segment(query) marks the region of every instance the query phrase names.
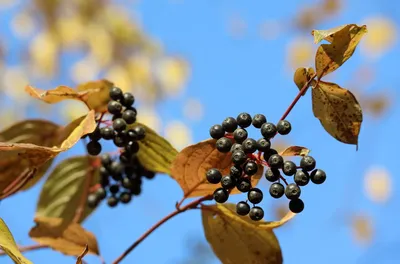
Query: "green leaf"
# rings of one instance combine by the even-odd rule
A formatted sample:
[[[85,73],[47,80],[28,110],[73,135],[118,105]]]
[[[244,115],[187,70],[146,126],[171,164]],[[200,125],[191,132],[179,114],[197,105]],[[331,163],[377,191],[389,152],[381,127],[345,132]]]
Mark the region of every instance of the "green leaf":
[[[0,246],[9,257],[17,264],[32,264],[32,262],[27,259],[21,254],[9,229],[3,220],[3,219],[0,218]]]
[[[136,123],[130,126],[130,129],[140,125],[144,127],[146,131],[146,138],[139,142],[139,147],[138,158],[142,165],[148,170],[161,173],[171,174],[171,165],[176,156],[177,156],[178,152],[167,140],[159,135],[155,131],[141,123]]]
[[[315,83],[314,86],[318,85],[312,89],[312,100],[314,116],[319,119],[322,125],[329,134],[339,141],[345,143],[358,145],[358,139],[363,119],[362,109],[354,95],[348,90],[341,87],[334,83],[320,81]]]
[[[346,62],[353,54],[358,44],[362,37],[367,31],[366,25],[360,27],[354,24],[344,26],[341,30],[330,36],[332,38],[328,38],[332,42],[329,44],[324,44],[320,45],[316,52],[315,61],[315,66],[318,79],[320,79],[324,76],[334,71]]]
[[[209,206],[204,205],[201,207],[202,211],[202,221],[205,234],[207,240],[210,244],[214,252],[223,264],[240,264],[244,263],[263,264],[279,264],[283,263],[283,258],[279,242],[272,229],[280,226],[284,224],[296,215],[292,213],[288,213],[282,220],[275,222],[258,221],[258,222],[253,221],[247,216],[239,216],[236,212],[234,204],[229,203],[227,204],[217,204]]]
[[[92,186],[99,182],[99,173],[98,169],[94,169],[92,165],[95,160],[96,159],[88,156],[80,156],[67,159],[58,164],[46,181],[41,191],[36,211],[36,215],[41,217],[62,218],[68,223],[72,221],[75,215],[86,185],[86,180],[90,174],[93,174],[93,180],[89,186]],[[86,206],[81,222],[94,210]]]

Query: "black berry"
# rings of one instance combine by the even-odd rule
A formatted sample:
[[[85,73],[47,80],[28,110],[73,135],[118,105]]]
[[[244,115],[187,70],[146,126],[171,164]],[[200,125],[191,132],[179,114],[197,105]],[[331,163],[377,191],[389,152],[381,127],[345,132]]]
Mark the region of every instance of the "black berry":
[[[213,169],[209,169],[206,174],[206,178],[210,183],[215,184],[219,183],[221,180],[222,176],[221,172],[217,169],[215,168],[211,168]]]
[[[271,196],[272,197],[278,199],[278,198],[282,197],[285,192],[285,187],[280,183],[274,183],[270,185],[269,192]]]
[[[267,122],[266,117],[262,114],[258,114],[254,115],[252,122],[252,125],[256,128],[261,128],[263,124]]]
[[[225,134],[225,132],[221,125],[217,124],[217,125],[212,126],[209,131],[210,135],[213,139],[218,139],[222,138]]]
[[[319,169],[316,169],[312,171],[310,175],[311,181],[315,184],[322,184],[326,179],[326,174],[323,170]]]
[[[256,162],[252,161],[248,161],[245,165],[244,168],[244,172],[249,176],[251,176],[257,173],[258,169],[258,166]]]
[[[124,169],[123,165],[119,162],[118,161],[114,161],[110,164],[109,169],[109,171],[112,176],[116,176],[121,175]]]
[[[231,158],[232,162],[236,165],[241,165],[247,160],[247,156],[245,152],[240,150],[238,150],[233,153]]]
[[[263,156],[265,161],[268,161],[271,156],[275,154],[279,154],[278,153],[275,149],[270,148],[272,149],[268,149],[270,150],[264,152]]]
[[[230,169],[230,175],[235,178],[238,179],[242,176],[242,172],[243,172],[242,168],[239,166],[232,166]]]
[[[122,98],[121,102],[123,105],[123,106],[127,107],[131,107],[133,104],[135,100],[135,97],[130,93],[127,92],[123,94],[123,98]]]
[[[273,156],[272,154],[268,160],[268,163],[271,168],[282,168],[283,164],[284,160],[283,162],[283,157],[278,154],[273,154]]]
[[[236,183],[236,178],[233,177],[229,175],[225,176],[223,176],[221,180],[221,186],[225,189],[231,189],[235,187]]]
[[[248,199],[251,203],[256,204],[260,203],[261,202],[263,198],[263,194],[261,190],[257,188],[252,188],[248,193]]]
[[[300,199],[294,199],[289,202],[289,208],[291,212],[295,213],[299,213],[303,211],[304,209],[304,202]]]
[[[117,197],[113,196],[112,196],[107,199],[107,203],[109,207],[113,207],[117,206],[117,205],[119,201]]]
[[[125,141],[123,137],[117,136],[113,139],[113,141],[114,145],[118,147],[124,147],[125,145]]]
[[[111,156],[108,154],[104,154],[102,155],[101,156],[101,162],[103,166],[107,166],[111,164],[112,160]]]
[[[261,128],[261,133],[264,138],[270,139],[270,138],[274,137],[277,132],[277,130],[276,126],[272,123],[264,123]]]
[[[234,152],[238,150],[244,151],[243,150],[243,149],[242,145],[238,143],[234,143],[232,146],[230,151],[233,153]]]
[[[233,132],[233,136],[235,140],[238,143],[242,143],[246,138],[247,140],[248,135],[247,131],[245,129],[241,128],[238,128]]]
[[[240,216],[244,216],[246,215],[250,212],[250,208],[249,204],[243,201],[239,202],[238,202],[236,206],[236,210],[237,214],[242,215]]]
[[[119,197],[119,201],[120,199],[121,203],[126,204],[130,202],[132,198],[132,195],[128,192],[122,192]]]
[[[220,152],[225,153],[229,152],[232,146],[232,141],[230,139],[223,137],[219,139],[218,139],[216,143],[216,147]]]
[[[267,168],[266,172],[265,173],[265,177],[268,181],[273,182],[277,181],[280,177],[280,173],[278,169],[272,168]]]
[[[223,188],[219,188],[214,191],[213,196],[214,200],[218,203],[223,203],[227,201],[229,197],[229,195],[228,191]]]
[[[128,178],[123,178],[122,182],[122,186],[126,189],[131,189],[133,186],[133,182]]]
[[[233,133],[237,127],[238,125],[236,119],[232,117],[228,117],[222,122],[222,126],[225,132]]]
[[[102,138],[106,140],[110,140],[114,138],[115,135],[114,130],[112,127],[104,127],[100,129],[100,133]]]
[[[93,193],[94,194],[89,194],[87,200],[87,204],[89,208],[95,208],[98,204],[99,200],[98,202],[98,198],[97,195]]]
[[[282,135],[286,135],[290,133],[291,129],[291,123],[286,120],[280,120],[277,125],[276,128],[277,126],[277,132]]]
[[[99,200],[102,200],[106,198],[107,194],[106,190],[103,188],[98,188],[95,192],[95,194]]]
[[[89,134],[89,138],[93,141],[99,141],[101,138],[102,137],[100,132],[100,128],[98,127],[97,126],[93,132]]]
[[[136,135],[137,140],[142,140],[144,139],[146,135],[146,131],[144,127],[142,126],[137,126],[133,128],[133,130]]]
[[[125,120],[121,118],[118,118],[113,121],[113,127],[115,131],[119,132],[125,130],[127,124],[126,124]]]
[[[271,144],[269,140],[264,138],[262,138],[257,141],[257,149],[262,152],[266,152],[266,151],[270,150]]]
[[[132,141],[131,141],[127,143],[125,147],[126,151],[132,154],[137,153],[139,150],[139,146],[138,142]]]
[[[256,206],[252,208],[251,208],[249,213],[249,217],[254,221],[258,221],[262,219],[264,216],[264,212],[262,208],[257,206]]]
[[[307,171],[312,171],[316,166],[316,162],[314,158],[310,156],[305,156],[301,159],[300,163],[300,167]]]
[[[113,194],[115,194],[119,192],[119,185],[115,184],[114,184],[109,187],[109,191]]]
[[[247,113],[243,112],[238,115],[236,120],[237,120],[238,125],[243,128],[249,127],[252,123],[252,117]]]
[[[102,148],[101,144],[97,141],[90,141],[87,145],[87,152],[91,155],[95,156],[101,153]]]
[[[156,173],[152,171],[146,170],[145,171],[143,174],[143,178],[144,177],[147,179],[153,179],[155,177]]]
[[[253,139],[251,138],[247,138],[247,139],[243,141],[242,146],[245,153],[254,153],[257,149],[258,145],[257,147],[257,142]]]
[[[136,122],[136,112],[135,112],[131,110],[127,110],[122,113],[122,117],[125,121],[128,124],[132,124]]]
[[[285,161],[283,164],[282,169],[283,173],[288,176],[291,176],[295,174],[297,169],[297,167],[295,163],[291,161]]]
[[[238,180],[236,187],[240,192],[248,192],[251,188],[251,183],[249,179],[247,178],[242,178]]]
[[[287,185],[285,189],[285,194],[287,198],[291,200],[299,198],[301,194],[301,190],[298,185],[294,183],[291,183]]]
[[[302,170],[298,170],[295,174],[294,178],[294,182],[299,186],[304,186],[308,184],[310,180],[310,177],[307,171]]]
[[[110,90],[109,95],[111,99],[116,100],[121,100],[123,97],[123,93],[121,89],[117,87],[112,87]]]
[[[107,108],[109,113],[114,114],[112,115],[116,115],[119,114],[122,110],[122,106],[119,102],[115,101],[110,101],[108,104]]]

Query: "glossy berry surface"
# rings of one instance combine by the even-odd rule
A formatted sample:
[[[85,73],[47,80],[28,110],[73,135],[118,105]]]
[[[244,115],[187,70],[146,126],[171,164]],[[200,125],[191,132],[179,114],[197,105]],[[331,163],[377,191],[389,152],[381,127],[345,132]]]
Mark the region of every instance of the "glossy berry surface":
[[[231,189],[235,187],[236,183],[236,178],[233,177],[229,175],[225,176],[223,176],[221,180],[221,186],[225,189]]]
[[[316,166],[316,162],[314,158],[310,156],[304,156],[300,161],[300,167],[307,171],[312,171]]]
[[[222,126],[225,132],[233,133],[236,129],[238,126],[236,119],[232,117],[228,117],[222,122]]]
[[[249,176],[251,176],[257,173],[258,169],[258,166],[256,162],[252,161],[248,161],[245,165],[244,168],[244,172]]]
[[[241,128],[245,128],[249,127],[252,123],[252,117],[247,113],[243,112],[238,115],[236,119],[238,124]]]
[[[117,206],[117,205],[119,201],[117,197],[113,196],[112,196],[107,199],[107,203],[109,207],[113,207]]]
[[[238,150],[233,153],[231,158],[233,163],[237,165],[241,165],[247,160],[247,156],[245,152],[240,150]]]
[[[261,133],[263,137],[269,139],[275,136],[277,132],[277,130],[276,126],[272,123],[264,123],[261,128]]]
[[[248,135],[247,131],[245,129],[241,128],[238,128],[233,132],[233,136],[235,140],[238,143],[242,143],[246,138],[247,140]]]
[[[275,149],[272,148],[270,149],[269,150],[264,152],[263,156],[265,161],[268,161],[271,156],[275,154],[279,154],[278,153]]]
[[[100,133],[102,138],[106,140],[110,140],[114,138],[115,136],[114,129],[111,127],[104,127],[100,129]]]
[[[270,156],[268,160],[268,163],[271,168],[282,168],[284,160],[283,161],[283,157],[278,154],[274,154]]]
[[[310,177],[307,171],[302,170],[298,170],[295,174],[294,178],[294,182],[299,186],[304,186],[308,184],[310,180]]]
[[[271,143],[268,139],[262,138],[258,140],[257,141],[257,149],[262,152],[264,152],[269,151],[271,147]]]
[[[229,197],[229,195],[228,191],[222,188],[219,188],[214,191],[213,196],[214,200],[218,203],[223,203],[227,201]]]
[[[236,210],[237,214],[242,215],[240,216],[244,216],[248,214],[249,214],[250,210],[250,208],[249,204],[244,201],[239,201],[241,202],[238,202],[236,206]]]
[[[299,213],[303,211],[304,209],[304,202],[300,199],[294,199],[289,202],[289,210],[294,213]]]
[[[122,110],[122,106],[119,102],[115,101],[110,101],[108,104],[107,108],[109,113],[113,114],[114,115],[119,114]]]
[[[112,87],[109,92],[109,95],[111,99],[117,101],[117,100],[121,100],[123,97],[123,93],[121,89],[117,87]]]
[[[123,106],[127,107],[131,107],[134,103],[135,101],[135,97],[130,93],[127,92],[123,94],[121,102],[123,105]]]
[[[240,166],[231,166],[230,170],[230,174],[231,176],[237,178],[235,179],[239,179],[242,176],[243,170]]]
[[[280,183],[274,183],[270,185],[269,192],[271,196],[271,197],[276,198],[276,199],[282,197],[284,195],[285,191],[285,187]]]
[[[257,149],[257,143],[254,139],[250,138],[246,138],[242,143],[242,146],[245,153],[254,153]]]
[[[299,198],[301,194],[301,190],[298,185],[294,183],[291,183],[287,185],[285,189],[285,194],[287,198],[291,200]]]
[[[261,202],[263,198],[263,193],[260,189],[256,188],[252,188],[248,193],[248,198],[249,202],[254,203],[252,204],[257,204]]]
[[[260,207],[256,206],[252,208],[251,207],[249,214],[250,219],[252,219],[254,221],[259,221],[263,219],[264,215],[264,210]]]
[[[97,141],[90,141],[87,145],[87,150],[88,154],[93,155],[91,156],[95,156],[101,153],[102,148],[101,144]]]
[[[252,121],[252,125],[256,128],[261,128],[262,125],[267,122],[267,120],[265,116],[266,115],[260,114],[256,114],[255,116],[254,114]]]
[[[136,112],[135,112],[132,110],[128,110],[124,111],[122,115],[122,119],[128,124],[132,124],[136,122]]]
[[[266,172],[265,173],[265,177],[268,181],[273,182],[277,181],[280,177],[280,171],[278,169],[272,168],[267,168]]]
[[[282,169],[283,173],[288,176],[292,176],[296,173],[297,169],[297,167],[295,163],[291,161],[285,161],[283,164]]]
[[[146,131],[144,127],[142,126],[135,126],[133,129],[133,131],[135,134],[137,140],[142,140],[144,139],[146,135]]]
[[[216,143],[216,148],[217,148],[219,152],[225,153],[229,152],[232,146],[232,141],[230,139],[223,137],[219,139],[218,139]]]
[[[221,125],[217,125],[219,124],[212,126],[209,131],[210,136],[214,139],[218,139],[222,138],[225,134],[225,132]]]
[[[121,118],[118,118],[113,121],[113,127],[115,131],[119,132],[123,130],[125,130],[127,124],[126,124],[125,120]]]
[[[321,184],[325,182],[326,178],[326,174],[323,170],[319,169],[316,169],[312,171],[310,175],[311,181],[315,184]]]
[[[97,194],[90,194],[89,196],[88,194],[87,203],[88,207],[91,208],[95,208],[98,204],[98,199],[96,195]]]
[[[216,168],[212,168],[207,171],[206,174],[207,181],[213,184],[216,184],[220,182],[222,177],[222,176],[221,172],[217,169]]]
[[[238,143],[234,143],[232,146],[230,151],[233,153],[234,152],[238,150],[244,151],[242,145]]]
[[[291,129],[291,125],[289,121],[285,120],[280,120],[277,124],[277,132],[281,135],[286,135],[290,133],[292,128]]]
[[[250,180],[246,178],[241,178],[243,179],[239,179],[237,183],[236,188],[241,192],[248,192],[251,188],[251,184]]]

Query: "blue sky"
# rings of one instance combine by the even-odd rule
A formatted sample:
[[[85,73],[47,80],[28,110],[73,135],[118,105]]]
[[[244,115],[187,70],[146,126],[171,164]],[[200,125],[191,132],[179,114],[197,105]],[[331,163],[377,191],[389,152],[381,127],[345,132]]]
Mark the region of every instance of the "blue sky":
[[[132,9],[132,14],[139,14],[145,31],[160,41],[169,53],[181,55],[190,62],[192,74],[184,93],[177,98],[161,102],[158,107],[161,118],[166,121],[181,119],[192,129],[194,142],[208,138],[208,129],[212,124],[221,122],[226,116],[235,116],[243,110],[252,114],[264,113],[270,121],[277,121],[296,95],[297,89],[292,80],[292,72],[285,63],[286,47],[295,36],[304,35],[312,39],[308,32],[303,34],[293,30],[286,31],[276,39],[268,41],[259,37],[258,30],[260,24],[266,20],[277,20],[288,24],[301,7],[313,1],[254,1],[250,4],[239,1],[164,1],[142,1]],[[398,171],[397,151],[400,108],[395,107],[380,120],[374,120],[365,114],[359,141],[359,152],[353,146],[339,143],[327,134],[312,113],[310,93],[306,95],[289,116],[293,129],[288,138],[292,144],[310,147],[319,167],[328,173],[326,184],[319,186],[307,186],[301,193],[307,209],[286,226],[276,231],[286,264],[299,263],[355,263],[359,264],[376,263],[393,263],[400,260],[395,249],[399,244],[400,231],[396,228],[400,218],[397,205],[399,183],[393,178],[394,194],[386,205],[373,204],[363,194],[363,176],[370,165],[380,165],[386,167],[393,175]],[[111,209],[103,205],[84,223],[84,227],[97,235],[102,255],[108,263],[113,260],[146,230],[174,209],[175,202],[183,196],[177,183],[165,175],[159,175],[153,180],[144,182],[143,193],[129,205]],[[201,222],[200,212],[196,210],[181,215],[168,222],[149,237],[129,255],[124,263],[150,263],[171,264],[183,259],[195,259],[196,255],[188,256],[187,238],[193,236],[205,242]],[[397,71],[400,49],[397,45],[377,61],[371,61],[362,57],[358,51],[330,80],[346,85],[357,68],[363,65],[369,65],[376,71],[377,81],[364,88],[367,92],[374,92],[383,87],[392,87],[396,100],[399,80]],[[28,232],[33,223],[35,206],[43,181],[33,188],[1,202],[0,213],[12,231],[18,244],[28,245],[33,243],[28,236]],[[369,1],[354,0],[346,2],[344,10],[335,18],[317,26],[321,28],[328,28],[347,23],[360,23],[368,16],[380,15],[392,17],[397,25],[399,20],[394,17],[394,8],[399,5],[394,1]],[[365,213],[371,216],[375,225],[375,237],[370,247],[361,247],[352,241],[348,223],[349,217],[356,213]],[[204,104],[205,117],[197,122],[186,120],[182,112],[182,102],[194,96]],[[25,253],[35,263],[74,263],[74,259],[49,250]],[[228,23],[233,15],[238,15],[247,23],[247,30],[242,38],[231,37],[228,30]],[[273,209],[278,203],[270,197],[263,200],[267,220],[273,220]],[[8,28],[2,27],[0,31],[3,37],[9,36],[10,53],[17,51]],[[13,11],[2,11],[1,24],[8,24]],[[83,152],[80,145],[59,158],[64,158]],[[87,255],[86,260],[90,263],[99,263],[95,257]],[[9,259],[2,257],[1,263],[13,263]],[[268,186],[265,182],[259,185],[267,191]],[[233,203],[243,198],[234,196]]]

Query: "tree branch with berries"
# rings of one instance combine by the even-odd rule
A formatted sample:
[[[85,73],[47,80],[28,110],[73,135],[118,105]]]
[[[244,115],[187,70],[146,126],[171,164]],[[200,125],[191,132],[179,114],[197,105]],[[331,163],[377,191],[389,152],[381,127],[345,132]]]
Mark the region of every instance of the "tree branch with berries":
[[[280,119],[276,121],[268,120],[267,115],[260,113],[253,115],[243,112],[225,119],[219,124],[212,125],[209,130],[210,139],[188,146],[179,152],[166,140],[149,127],[137,122],[138,110],[134,107],[135,97],[106,80],[93,81],[74,88],[59,86],[52,90],[43,90],[30,86],[24,88],[31,96],[50,104],[66,100],[80,101],[88,107],[89,113],[66,125],[59,125],[47,120],[25,120],[0,132],[0,152],[3,158],[0,173],[0,197],[4,199],[30,188],[43,177],[59,153],[67,151],[80,141],[84,142],[87,154],[69,158],[58,163],[49,174],[41,191],[34,220],[36,225],[29,230],[29,236],[38,244],[18,248],[5,222],[0,221],[0,247],[4,250],[1,254],[10,256],[16,263],[31,263],[20,252],[37,249],[49,248],[77,258],[77,263],[82,263],[85,254],[100,255],[99,245],[94,234],[84,229],[81,225],[104,200],[111,208],[140,199],[142,181],[152,179],[158,174],[167,174],[177,181],[184,194],[182,200],[176,203],[176,209],[158,222],[141,236],[112,263],[118,264],[153,232],[175,216],[190,210],[200,210],[206,238],[222,263],[265,263],[278,264],[283,262],[282,253],[273,229],[283,225],[307,207],[301,197],[302,187],[310,183],[318,185],[326,182],[327,172],[317,167],[316,158],[309,155],[309,150],[302,146],[291,146],[279,153],[274,147],[273,141],[276,136],[285,136],[293,131],[288,116],[302,96],[311,90],[313,112],[327,132],[334,138],[341,142],[358,146],[358,137],[363,119],[361,107],[352,93],[336,84],[323,81],[324,76],[336,70],[352,56],[362,36],[367,32],[366,27],[350,24],[327,30],[316,30],[312,32],[316,44],[323,40],[328,42],[319,46],[315,58],[315,68],[298,68],[293,77],[299,92]],[[259,206],[265,195],[257,185],[263,177],[270,183],[269,194],[273,199],[288,198],[288,213],[281,220],[270,222],[264,220],[264,209]],[[231,195],[246,195],[237,204],[227,203]],[[114,144],[115,151],[103,152],[103,144]],[[250,127],[254,128],[259,132],[250,137]],[[296,156],[301,158],[297,165],[291,158]],[[189,198],[197,198],[187,203]]]

